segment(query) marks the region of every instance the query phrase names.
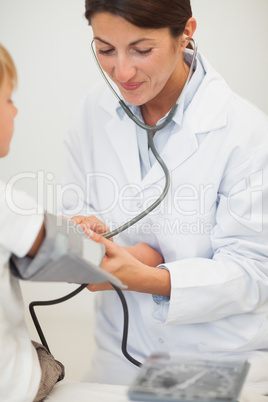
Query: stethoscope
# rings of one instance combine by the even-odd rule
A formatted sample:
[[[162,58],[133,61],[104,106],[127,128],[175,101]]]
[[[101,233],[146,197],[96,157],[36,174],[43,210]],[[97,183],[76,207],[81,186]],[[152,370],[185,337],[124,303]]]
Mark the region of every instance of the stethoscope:
[[[101,73],[112,92],[116,97],[118,99],[119,103],[129,118],[136,124],[147,132],[148,145],[156,159],[163,169],[165,176],[165,184],[162,192],[158,199],[154,202],[146,209],[134,218],[112,231],[103,235],[106,238],[110,238],[120,233],[131,226],[136,223],[156,208],[162,201],[165,197],[170,186],[170,175],[167,167],[155,148],[153,140],[153,134],[167,126],[172,119],[182,98],[185,94],[189,82],[197,60],[197,45],[195,39],[186,37],[185,39],[193,44],[193,55],[188,75],[182,91],[178,99],[169,112],[165,120],[160,124],[156,126],[151,126],[138,119],[116,92],[106,76],[99,62],[94,49],[94,38],[91,43],[91,47],[94,58]],[[35,301],[29,304],[30,313],[39,336],[42,343],[49,351],[49,348],[42,330],[34,310],[34,306],[44,306],[57,304],[68,300],[82,291],[89,284],[83,284],[73,292],[61,298],[49,301]],[[131,356],[127,351],[128,323],[129,320],[127,304],[122,290],[112,285],[119,297],[122,304],[124,315],[124,323],[122,341],[121,347],[123,355],[132,363],[140,368],[142,364]]]
[[[160,125],[152,126],[146,124],[135,116],[130,109],[117,93],[111,84],[103,70],[100,64],[94,49],[94,38],[91,43],[91,49],[96,63],[104,79],[111,91],[118,100],[121,106],[129,118],[137,125],[147,132],[148,146],[164,171],[165,177],[165,184],[162,192],[158,199],[138,215],[118,228],[104,235],[104,237],[109,238],[125,230],[143,218],[156,208],[164,199],[170,186],[170,175],[167,166],[158,153],[154,145],[153,137],[154,133],[161,130],[167,126],[172,119],[182,98],[183,98],[195,67],[197,56],[197,42],[192,38],[185,37],[185,40],[191,42],[193,45],[193,55],[187,78],[181,93],[178,99],[169,112],[164,121]]]

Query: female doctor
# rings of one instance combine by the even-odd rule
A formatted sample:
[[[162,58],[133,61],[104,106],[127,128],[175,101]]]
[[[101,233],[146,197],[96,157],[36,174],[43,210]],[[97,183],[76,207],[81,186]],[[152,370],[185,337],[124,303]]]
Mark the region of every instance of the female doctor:
[[[189,0],[112,0],[86,0],[86,17],[93,30],[95,51],[100,64],[121,97],[135,115],[147,125],[155,126],[163,121],[180,96],[178,107],[166,127],[154,133],[153,141],[170,174],[170,188],[162,203],[137,223],[110,240],[101,235],[120,226],[142,212],[159,197],[165,185],[165,175],[148,144],[146,131],[132,121],[104,82],[95,85],[76,110],[66,141],[67,161],[63,182],[64,213],[91,229],[93,239],[105,244],[107,252],[101,268],[114,273],[129,289],[125,291],[130,317],[128,352],[141,363],[153,351],[169,351],[200,356],[208,354],[222,358],[233,356],[249,359],[252,365],[247,380],[249,386],[260,394],[268,394],[268,278],[268,120],[261,112],[233,92],[202,55],[198,54],[182,97],[180,97],[188,77],[194,51],[187,48],[196,28]],[[96,298],[96,352],[88,377],[89,381],[129,385],[139,369],[125,359],[120,350],[123,322],[120,301],[116,293],[107,284],[87,286],[92,291],[98,291]]]

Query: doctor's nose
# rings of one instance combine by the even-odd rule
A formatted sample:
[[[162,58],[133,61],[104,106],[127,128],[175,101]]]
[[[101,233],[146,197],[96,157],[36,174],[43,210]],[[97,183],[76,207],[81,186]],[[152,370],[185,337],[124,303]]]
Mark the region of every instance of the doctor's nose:
[[[117,80],[121,82],[126,82],[130,81],[135,75],[136,73],[136,68],[130,58],[126,57],[118,57],[115,63],[114,69],[114,73]]]

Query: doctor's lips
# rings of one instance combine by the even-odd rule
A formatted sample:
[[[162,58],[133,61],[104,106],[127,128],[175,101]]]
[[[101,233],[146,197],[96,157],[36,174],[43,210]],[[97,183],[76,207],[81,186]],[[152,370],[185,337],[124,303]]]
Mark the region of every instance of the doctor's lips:
[[[128,91],[133,91],[139,88],[142,84],[142,82],[140,82],[134,83],[136,82],[130,83],[123,83],[119,82],[120,86],[124,89]]]

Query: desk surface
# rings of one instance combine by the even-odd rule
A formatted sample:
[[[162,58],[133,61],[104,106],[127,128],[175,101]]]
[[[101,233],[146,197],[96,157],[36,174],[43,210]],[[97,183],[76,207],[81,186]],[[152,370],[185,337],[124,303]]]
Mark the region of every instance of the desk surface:
[[[103,384],[88,383],[74,382],[62,381],[55,385],[55,386],[48,397],[44,400],[47,402],[72,402],[76,401],[83,402],[95,401],[100,402],[125,402],[129,401],[127,394],[128,386],[123,386]]]
[[[93,401],[102,402],[129,402],[127,394],[128,386],[112,385],[104,384],[86,383],[76,382],[62,381],[53,388],[50,394],[45,400],[45,402],[72,402],[76,401],[83,402],[89,402]],[[263,396],[256,393],[251,389],[245,386],[239,399],[240,402],[268,402],[268,396]]]

